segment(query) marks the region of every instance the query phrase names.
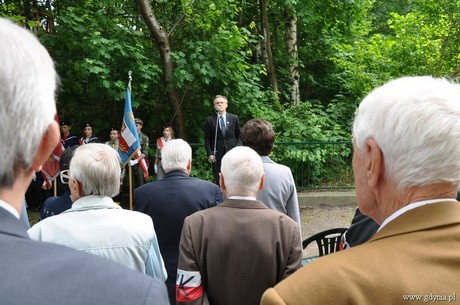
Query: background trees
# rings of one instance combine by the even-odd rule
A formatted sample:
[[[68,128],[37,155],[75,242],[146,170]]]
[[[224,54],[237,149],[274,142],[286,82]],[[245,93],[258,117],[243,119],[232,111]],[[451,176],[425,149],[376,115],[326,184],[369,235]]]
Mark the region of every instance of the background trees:
[[[389,79],[405,75],[428,75],[457,77],[460,72],[459,44],[460,22],[460,2],[445,0],[390,0],[386,1],[364,0],[301,0],[262,0],[258,1],[232,0],[159,0],[155,1],[97,0],[38,0],[32,1],[0,0],[0,14],[13,19],[36,32],[55,59],[62,85],[58,98],[59,115],[73,120],[76,133],[82,124],[92,121],[100,138],[108,137],[109,127],[121,125],[124,94],[128,71],[133,70],[133,105],[136,115],[143,118],[145,131],[153,138],[158,137],[164,124],[173,123],[179,135],[192,142],[202,142],[204,120],[212,111],[212,99],[217,94],[228,95],[230,102],[229,110],[238,114],[243,122],[255,117],[265,118],[273,122],[280,141],[329,141],[350,139],[349,126],[359,100],[373,88]],[[156,29],[161,35],[157,37],[148,22],[153,16],[156,21]]]

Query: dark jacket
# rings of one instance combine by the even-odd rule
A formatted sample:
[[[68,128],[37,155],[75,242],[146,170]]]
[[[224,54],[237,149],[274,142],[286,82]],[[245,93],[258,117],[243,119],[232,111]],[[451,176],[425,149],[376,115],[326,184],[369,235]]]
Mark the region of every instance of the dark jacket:
[[[189,177],[186,173],[177,170],[167,173],[163,179],[154,182],[148,183],[136,189],[134,193],[134,210],[147,214],[152,218],[157,236],[161,253],[168,273],[167,285],[172,304],[175,304],[175,289],[179,249],[180,237],[184,219],[195,212],[215,206],[223,201],[223,194],[218,186],[210,182],[195,178]]]
[[[226,152],[236,146],[241,145],[240,138],[240,125],[238,116],[230,113],[226,113],[226,126],[225,138],[217,127],[216,155],[215,153],[216,158],[220,161]],[[217,115],[215,114],[208,117],[206,121],[204,129],[205,135],[205,145],[207,156],[214,155],[214,144],[216,137],[216,127]]]

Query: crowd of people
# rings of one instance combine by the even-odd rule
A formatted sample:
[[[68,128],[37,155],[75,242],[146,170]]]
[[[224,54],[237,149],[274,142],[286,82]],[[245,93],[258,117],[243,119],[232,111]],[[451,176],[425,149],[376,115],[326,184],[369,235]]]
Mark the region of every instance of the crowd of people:
[[[353,123],[353,165],[358,210],[352,225],[341,241],[344,250],[318,259],[302,267],[301,223],[296,189],[291,169],[270,159],[275,140],[275,132],[271,123],[263,119],[251,119],[241,127],[238,116],[227,112],[228,98],[219,94],[214,99],[214,113],[206,119],[204,130],[206,152],[212,167],[214,182],[190,177],[193,162],[191,146],[182,139],[175,139],[172,126],[164,126],[163,136],[157,139],[154,168],[159,180],[147,183],[138,162],[148,157],[149,138],[142,132],[143,120],[135,118],[142,151],[129,162],[135,175],[134,210],[123,209],[112,199],[119,194],[123,173],[118,152],[120,131],[112,128],[109,141],[100,144],[90,123],[84,125],[84,136],[79,139],[72,132],[69,120],[62,120],[59,126],[55,119],[57,79],[53,61],[47,51],[30,32],[0,17],[0,122],[11,129],[24,131],[14,135],[3,127],[0,132],[0,224],[0,269],[4,277],[0,290],[0,299],[6,304],[204,304],[220,305],[243,304],[251,305],[342,304],[405,304],[434,301],[456,301],[460,276],[460,205],[456,199],[460,176],[460,86],[444,79],[429,77],[404,77],[389,82],[369,93],[360,104]],[[64,195],[46,201],[40,221],[29,229],[24,219],[24,197],[29,185],[60,140],[65,148],[60,161],[60,181],[65,188]]]

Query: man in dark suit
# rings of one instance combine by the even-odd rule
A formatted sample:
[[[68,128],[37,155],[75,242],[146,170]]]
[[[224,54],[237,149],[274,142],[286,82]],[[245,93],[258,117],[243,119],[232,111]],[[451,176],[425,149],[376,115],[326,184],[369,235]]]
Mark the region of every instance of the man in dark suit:
[[[217,114],[209,116],[206,121],[204,129],[205,137],[205,146],[208,158],[212,165],[213,174],[215,183],[219,186],[219,176],[222,158],[229,150],[238,145],[241,145],[240,138],[240,125],[238,116],[226,112],[228,105],[228,101],[225,96],[217,95],[214,100],[214,108]]]
[[[2,304],[29,304],[46,305],[61,304],[72,305],[95,304],[169,304],[164,283],[104,259],[62,246],[39,242],[30,240],[24,226],[19,219],[22,209],[23,198],[35,172],[40,171],[43,164],[60,141],[59,127],[54,118],[56,114],[55,97],[57,77],[52,60],[46,50],[31,33],[0,17],[0,53],[2,57],[0,68],[0,109],[0,122],[9,128],[24,131],[17,133],[0,132],[0,190],[0,266],[2,281],[0,288],[0,299]]]
[[[134,193],[135,210],[142,212],[152,217],[162,255],[168,274],[168,278],[166,282],[171,303],[175,305],[175,290],[180,236],[184,218],[198,211],[212,207],[222,202],[223,195],[219,187],[211,182],[189,177],[192,160],[192,151],[190,145],[181,139],[171,139],[162,147],[162,165],[166,173],[163,179],[144,185],[136,189]]]
[[[220,185],[229,198],[216,207],[197,212],[185,219],[181,236],[176,295],[178,303],[193,304],[211,304],[215,305],[232,304],[258,305],[263,292],[291,274],[299,268],[302,254],[299,227],[296,222],[286,215],[271,209],[256,199],[257,193],[264,186],[264,173],[261,157],[249,147],[240,146],[233,149],[226,154],[222,161],[222,170],[220,176]]]

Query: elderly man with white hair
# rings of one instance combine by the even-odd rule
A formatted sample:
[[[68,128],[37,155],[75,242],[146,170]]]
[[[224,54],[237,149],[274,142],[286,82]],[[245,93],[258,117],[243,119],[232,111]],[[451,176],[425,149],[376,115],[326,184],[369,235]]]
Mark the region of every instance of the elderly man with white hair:
[[[29,304],[42,305],[63,304],[70,305],[93,304],[106,305],[145,304],[168,304],[165,285],[160,280],[151,278],[108,260],[58,245],[31,240],[19,218],[25,193],[36,171],[40,171],[44,163],[58,144],[60,138],[58,125],[54,118],[56,114],[55,98],[57,77],[53,62],[47,51],[33,34],[5,19],[0,17],[0,121],[2,125],[0,129],[0,266],[2,280],[0,287],[0,299],[2,304]]]
[[[44,219],[27,231],[32,239],[60,244],[86,252],[105,257],[135,270],[165,281],[167,277],[166,271],[159,247],[152,220],[145,214],[123,209],[111,199],[118,194],[120,187],[120,161],[118,153],[109,146],[101,143],[94,143],[90,145],[82,145],[76,149],[69,168],[69,186],[71,195],[72,207],[58,215]]]
[[[219,187],[211,182],[189,176],[192,169],[192,148],[187,142],[181,139],[169,139],[162,149],[162,166],[166,173],[163,179],[145,184],[134,191],[134,209],[148,215],[152,218],[157,233],[160,250],[163,256],[168,276],[166,283],[171,304],[175,304],[175,293],[180,237],[184,219],[188,216],[198,211],[215,206],[223,201],[223,194]]]
[[[261,158],[255,151],[248,147],[239,146],[232,149],[223,156],[220,178],[220,185],[229,198],[225,202],[215,207],[195,213],[185,219],[180,242],[180,251],[176,289],[177,302],[189,304],[211,304],[215,305],[230,304],[258,305],[264,290],[283,280],[299,268],[302,254],[299,229],[297,223],[288,216],[277,211],[270,209],[261,202],[256,200],[257,192],[264,186],[264,172]]]
[[[363,213],[373,218],[381,227],[368,242],[345,251],[326,256],[308,265],[264,294],[261,305],[284,304],[408,304],[435,301],[454,301],[459,294],[460,270],[460,206],[456,199],[456,192],[460,179],[460,86],[443,79],[428,77],[407,77],[392,81],[374,90],[360,104],[353,126],[353,142],[354,148],[353,165],[358,206]]]

